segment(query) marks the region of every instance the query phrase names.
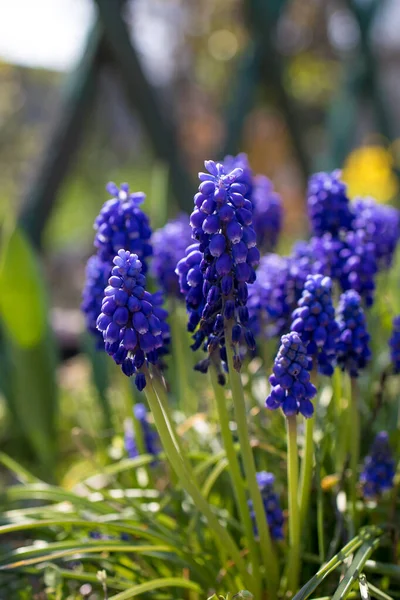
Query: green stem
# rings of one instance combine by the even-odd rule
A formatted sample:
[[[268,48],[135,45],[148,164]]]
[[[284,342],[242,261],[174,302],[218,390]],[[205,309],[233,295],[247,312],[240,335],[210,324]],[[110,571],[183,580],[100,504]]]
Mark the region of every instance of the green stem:
[[[302,531],[304,529],[308,513],[312,479],[312,475],[314,458],[314,447],[313,436],[315,420],[314,414],[311,418],[305,419],[305,441],[304,456],[302,461],[301,470],[299,494],[299,499],[300,525]]]
[[[297,427],[296,414],[287,418],[287,432],[288,460],[287,464],[288,474],[289,517],[289,529],[290,549],[288,567],[288,580],[287,584],[288,590],[293,593],[297,590],[299,577],[300,555],[300,528],[298,498],[298,459],[297,436]]]
[[[344,401],[342,391],[342,373],[337,366],[332,377],[333,395],[333,404],[334,422],[337,433],[334,447],[335,463],[335,470],[340,473],[342,472],[344,463],[346,458],[347,448],[346,442],[347,434],[347,430],[344,426],[345,419],[348,411],[343,406]]]
[[[240,374],[235,370],[233,360],[233,351],[230,341],[232,338],[232,324],[230,323],[226,328],[225,334],[230,383],[237,427],[244,469],[251,500],[252,500],[256,523],[260,538],[261,551],[267,577],[267,585],[270,600],[275,597],[278,586],[279,573],[277,559],[272,544],[270,534],[260,490],[257,483],[255,462],[250,442],[247,424],[247,417],[243,389]]]
[[[300,485],[299,494],[300,520],[300,525],[301,531],[303,531],[308,513],[311,490],[313,466],[314,460],[314,442],[313,437],[315,421],[315,414],[310,418],[305,420],[305,439],[304,454],[301,467]],[[315,365],[311,374],[311,382],[316,386],[317,372]]]
[[[225,528],[221,526],[218,519],[205,499],[192,477],[191,468],[187,464],[185,457],[180,451],[177,441],[174,436],[171,424],[154,389],[151,377],[146,367],[143,367],[147,383],[145,391],[163,447],[170,463],[180,480],[183,487],[191,497],[196,507],[204,516],[207,520],[211,531],[214,535],[223,555],[228,554],[235,563],[242,579],[243,583],[250,589],[254,589],[253,582],[247,571],[245,563],[234,541]]]
[[[197,409],[194,396],[191,392],[188,382],[188,367],[185,355],[186,350],[182,341],[182,328],[179,318],[177,302],[173,301],[170,306],[169,320],[171,329],[172,350],[175,365],[176,381],[177,381],[179,405],[181,410],[188,416],[195,413]]]
[[[325,561],[325,544],[324,525],[325,527],[324,518],[324,500],[323,493],[321,485],[321,449],[318,447],[316,451],[316,474],[317,496],[317,527],[318,545],[320,561],[323,564]]]
[[[252,570],[254,580],[261,585],[259,558],[259,554],[255,540],[253,526],[247,502],[244,482],[240,471],[240,467],[230,429],[229,424],[229,416],[226,404],[226,399],[224,390],[222,386],[218,384],[217,375],[214,365],[210,366],[210,376],[217,408],[220,428],[227,459],[229,464],[229,471],[232,482],[232,485],[240,518],[244,528],[247,539],[248,546],[253,569]]]
[[[351,513],[355,529],[357,526],[357,511],[356,507],[357,495],[358,469],[359,456],[360,438],[360,423],[358,409],[358,386],[356,378],[351,378],[350,385],[350,396],[349,400],[350,406],[350,417],[349,421],[350,427],[349,433],[351,457],[350,461],[351,471],[351,491],[350,495],[351,499]]]

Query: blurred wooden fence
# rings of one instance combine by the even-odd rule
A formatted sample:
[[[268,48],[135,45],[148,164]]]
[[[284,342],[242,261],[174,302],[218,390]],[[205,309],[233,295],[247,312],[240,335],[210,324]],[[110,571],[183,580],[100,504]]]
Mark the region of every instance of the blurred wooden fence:
[[[190,211],[195,184],[185,166],[173,119],[164,109],[156,92],[147,79],[122,15],[125,0],[95,0],[97,7],[97,20],[88,36],[86,48],[79,65],[66,86],[62,117],[56,124],[49,140],[42,165],[24,203],[20,221],[33,243],[40,248],[42,231],[54,204],[59,189],[82,139],[84,124],[94,102],[100,72],[104,64],[113,63],[118,71],[130,106],[136,111],[148,135],[156,156],[167,165],[170,178],[170,190],[182,209]],[[239,151],[242,137],[243,122],[253,105],[256,91],[261,84],[274,90],[277,104],[285,120],[295,155],[305,180],[313,166],[311,157],[305,147],[301,121],[295,102],[284,84],[284,73],[282,61],[274,43],[276,25],[289,0],[243,0],[243,7],[250,36],[250,41],[240,60],[232,81],[232,94],[224,112],[226,137],[220,150],[220,156]],[[371,48],[369,34],[378,6],[382,8],[384,0],[361,1],[357,0],[345,0],[360,28],[360,44],[354,60],[344,65],[345,75],[332,103],[327,119],[330,142],[326,168],[330,169],[342,165],[344,159],[352,147],[360,99],[369,97],[378,130],[387,140],[392,141],[390,122],[378,81],[376,60]]]

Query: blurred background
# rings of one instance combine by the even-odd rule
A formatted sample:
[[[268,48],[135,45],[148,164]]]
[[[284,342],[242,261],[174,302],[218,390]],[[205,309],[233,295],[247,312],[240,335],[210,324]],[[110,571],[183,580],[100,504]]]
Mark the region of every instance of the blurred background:
[[[306,235],[305,194],[307,178],[313,171],[343,168],[350,196],[372,194],[378,201],[397,203],[400,166],[400,3],[394,0],[46,0],[2,2],[0,12],[0,222],[2,274],[0,280],[1,347],[0,364],[0,443],[7,452],[43,466],[51,464],[55,446],[64,447],[68,462],[69,451],[84,454],[81,432],[111,429],[110,407],[124,400],[108,392],[104,364],[90,358],[92,349],[83,334],[83,321],[79,309],[86,260],[93,250],[93,221],[107,197],[106,181],[128,181],[133,189],[147,193],[145,208],[155,229],[180,210],[191,212],[197,174],[206,159],[247,152],[253,171],[270,176],[284,203],[286,241]],[[93,412],[93,402],[99,400],[102,410]],[[78,353],[84,348],[88,351],[89,359]],[[76,439],[71,442],[71,427]]]

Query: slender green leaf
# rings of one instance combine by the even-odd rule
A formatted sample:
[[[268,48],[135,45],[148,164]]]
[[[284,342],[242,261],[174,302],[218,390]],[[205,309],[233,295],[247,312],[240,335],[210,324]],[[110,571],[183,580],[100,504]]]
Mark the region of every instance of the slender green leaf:
[[[44,484],[33,484],[22,486],[12,486],[5,491],[5,496],[9,501],[32,500],[45,500],[53,502],[69,502],[74,506],[81,509],[87,509],[102,514],[107,514],[112,510],[110,505],[100,499],[97,501],[93,501],[87,498],[57,487]]]
[[[143,593],[166,587],[178,587],[200,592],[201,590],[200,586],[194,582],[180,578],[164,578],[162,579],[158,579],[134,586],[127,590],[111,597],[109,600],[128,600]]]
[[[33,529],[52,527],[68,528],[75,527],[83,529],[95,530],[98,528],[108,532],[115,532],[124,533],[150,540],[162,542],[173,550],[174,546],[168,539],[147,528],[133,525],[129,521],[122,523],[100,521],[98,520],[92,521],[70,518],[72,519],[46,519],[42,520],[21,522],[13,524],[0,526],[0,535],[10,534],[19,531],[27,531]]]
[[[368,583],[368,588],[371,596],[375,597],[378,600],[393,600],[393,598],[369,582]]]
[[[400,582],[400,566],[393,564],[389,564],[373,561],[375,560],[367,560],[365,564],[364,570],[368,572],[375,573],[383,576],[387,576],[396,580]]]
[[[332,598],[332,600],[344,600],[352,588],[352,587],[357,580],[366,562],[371,554],[380,544],[380,537],[375,537],[364,542],[356,554],[350,566],[339,585]]]
[[[227,459],[223,458],[222,460],[218,462],[207,478],[202,488],[203,495],[207,498],[210,493],[212,488],[221,474],[222,474],[229,464]]]
[[[38,344],[44,335],[46,323],[46,304],[41,274],[33,249],[24,234],[20,230],[15,229],[4,248],[0,268],[0,313],[9,335],[13,342],[23,348],[31,348]]]
[[[58,558],[63,558],[83,553],[96,553],[109,552],[134,553],[143,554],[155,552],[167,552],[170,548],[165,545],[153,546],[155,545],[141,545],[123,542],[113,541],[93,540],[89,542],[79,542],[75,540],[70,541],[49,543],[41,547],[33,546],[21,547],[4,555],[0,556],[0,570],[8,570],[48,561],[52,561]]]
[[[58,572],[64,580],[69,580],[80,581],[85,583],[100,584],[97,575],[86,571],[81,571],[58,568]],[[121,590],[129,589],[132,584],[123,582],[120,578],[116,578],[107,576],[106,583],[107,581],[107,587],[112,589]],[[50,565],[47,564],[36,567],[28,567],[21,569],[21,572],[36,575],[43,574],[44,570]]]
[[[309,597],[323,580],[342,563],[364,543],[368,543],[370,544],[377,540],[382,533],[381,530],[375,527],[366,527],[360,531],[359,535],[354,538],[338,553],[324,565],[319,570],[294,596],[292,600],[304,600]]]
[[[43,483],[40,479],[35,476],[26,469],[15,460],[6,454],[0,451],[0,463],[15,474],[19,479],[23,483]]]

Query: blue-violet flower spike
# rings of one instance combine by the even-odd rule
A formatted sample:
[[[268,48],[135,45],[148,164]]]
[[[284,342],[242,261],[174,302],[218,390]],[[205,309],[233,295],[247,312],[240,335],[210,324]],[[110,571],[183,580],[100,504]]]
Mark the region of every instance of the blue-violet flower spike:
[[[103,337],[96,326],[96,322],[101,310],[102,301],[104,297],[104,291],[111,273],[112,264],[101,260],[96,254],[88,259],[86,270],[86,280],[82,295],[82,300],[81,309],[85,316],[86,328],[89,333],[93,335],[96,342],[96,348],[104,350],[104,344]]]
[[[190,218],[193,238],[199,242],[198,248],[189,251],[188,256],[178,264],[177,269],[186,279],[186,284],[190,287],[198,288],[201,283],[198,266],[203,277],[202,295],[205,302],[201,313],[198,330],[195,334],[195,348],[202,345],[214,357],[218,348],[224,361],[225,335],[224,321],[231,321],[232,326],[239,325],[243,328],[243,338],[252,350],[254,346],[254,339],[248,328],[249,315],[246,305],[248,297],[247,283],[252,283],[256,280],[255,267],[259,264],[260,255],[256,245],[256,235],[252,227],[253,209],[252,202],[245,198],[246,184],[240,181],[244,171],[238,167],[227,173],[222,164],[206,160],[205,165],[208,173],[199,173],[200,184],[199,191],[195,197],[195,208]],[[185,273],[190,254],[194,253],[193,259],[197,261],[198,251],[202,256],[199,265]],[[241,361],[238,351],[237,344],[233,342],[235,355],[234,360],[235,368],[240,369]],[[233,343],[231,338],[227,343]],[[195,319],[199,316],[196,312]]]
[[[251,199],[254,207],[253,218],[253,223],[257,238],[257,246],[262,254],[273,251],[276,247],[282,226],[283,216],[283,210],[281,198],[273,189],[272,182],[265,176],[259,175],[254,178],[254,185]]]
[[[352,227],[353,216],[350,206],[349,200],[346,193],[346,186],[340,179],[341,172],[337,170],[330,173],[321,172],[315,174],[310,177],[308,185],[308,213],[313,235],[319,236],[325,233],[330,233],[335,236],[342,230],[346,230]]]
[[[151,263],[151,274],[165,294],[170,296],[181,297],[179,282],[178,277],[175,271],[178,261],[184,257],[187,246],[191,243],[191,229],[189,225],[187,215],[181,214],[175,219],[170,221],[163,227],[155,231],[152,236],[151,241],[153,248],[153,257]]]
[[[400,314],[393,318],[392,334],[389,340],[390,354],[393,370],[395,374],[400,374]]]
[[[152,295],[145,290],[146,280],[145,276],[141,273],[142,265],[136,254],[121,249],[113,261],[114,265],[108,285],[105,289],[101,312],[97,320],[97,328],[102,332],[106,351],[121,368],[125,375],[130,376],[136,374],[135,383],[139,390],[143,389],[146,383],[143,373],[139,372],[146,361],[157,365],[165,343],[169,337],[169,329],[165,321],[166,313],[159,305],[160,300],[157,294]]]
[[[340,335],[337,347],[337,361],[342,370],[348,372],[351,377],[359,377],[359,371],[365,367],[371,356],[369,345],[370,336],[367,331],[365,316],[361,304],[361,299],[359,294],[353,290],[349,290],[341,295],[339,303],[337,317]]]
[[[281,508],[279,496],[275,493],[274,488],[275,478],[273,474],[263,471],[256,474],[257,481],[261,494],[265,512],[271,536],[275,540],[282,540],[284,536],[283,531],[284,519],[283,512]],[[252,501],[250,499],[249,504],[255,535],[258,535]]]
[[[372,243],[374,247],[376,263],[379,269],[387,269],[391,266],[400,235],[400,211],[394,207],[380,204],[372,198],[357,199],[351,204],[355,215],[354,229],[363,231],[368,242]]]
[[[301,413],[304,417],[308,418],[313,415],[314,409],[311,399],[316,395],[316,389],[310,381],[310,371],[312,367],[312,361],[308,358],[306,346],[296,332],[291,332],[281,337],[281,345],[274,363],[273,372],[269,380],[272,387],[270,394],[266,401],[267,408],[272,409],[282,408],[285,415],[289,416]]]
[[[134,405],[134,415],[140,426],[142,433],[144,449],[147,454],[157,455],[160,451],[158,434],[156,432],[151,426],[148,420],[148,414],[145,405],[140,403]],[[125,448],[130,459],[139,456],[139,451],[136,443],[134,429],[132,425],[132,422],[127,420],[125,424]]]
[[[333,374],[334,368],[333,363],[336,357],[336,352],[339,335],[339,327],[335,319],[335,312],[332,300],[332,283],[330,278],[319,275],[308,275],[305,284],[302,296],[292,316],[293,320],[291,330],[297,332],[306,346],[308,356],[312,358],[321,373],[329,376]]]
[[[386,431],[380,431],[376,436],[371,448],[370,454],[366,458],[364,464],[364,468],[360,478],[361,483],[363,487],[363,494],[365,498],[375,498],[381,495],[384,491],[393,487],[393,482],[395,474],[395,463],[389,443],[389,438]]]
[[[142,192],[130,193],[128,184],[121,184],[120,188],[114,183],[109,183],[106,187],[107,191],[114,197],[106,201],[95,221],[94,227],[96,231],[94,244],[98,250],[99,257],[106,262],[111,262],[121,248],[135,254],[142,263],[143,274],[147,273],[147,259],[153,253],[150,241],[152,231],[150,227],[148,217],[139,207],[146,197]]]

